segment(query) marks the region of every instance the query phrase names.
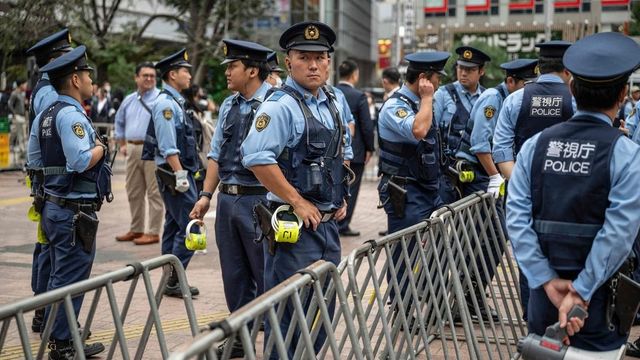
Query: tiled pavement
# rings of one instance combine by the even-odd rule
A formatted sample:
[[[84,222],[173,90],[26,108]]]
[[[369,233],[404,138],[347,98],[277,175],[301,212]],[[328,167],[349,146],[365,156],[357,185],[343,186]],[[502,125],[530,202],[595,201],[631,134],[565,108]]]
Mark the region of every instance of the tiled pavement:
[[[31,202],[27,190],[24,186],[23,175],[16,173],[0,173],[0,271],[2,275],[0,283],[0,305],[9,303],[30,296],[30,268],[35,226],[25,217]],[[160,245],[135,246],[131,243],[116,242],[113,236],[126,232],[129,227],[129,210],[124,185],[123,160],[120,156],[115,172],[114,183],[115,201],[105,205],[99,214],[100,222],[97,239],[97,252],[92,275],[101,274],[121,268],[129,263],[160,256]],[[213,231],[215,209],[212,209],[206,220],[210,230],[208,238],[209,248],[207,253],[194,256],[187,272],[190,283],[200,289],[201,294],[193,301],[200,325],[223,318],[228,314],[224,297],[220,267]],[[379,237],[378,232],[386,228],[386,218],[382,210],[377,209],[377,181],[370,167],[363,183],[351,228],[362,232],[360,237],[341,238],[343,256],[366,240]],[[173,349],[189,341],[190,337],[183,303],[177,299],[165,298],[160,308],[169,349]],[[139,284],[124,325],[130,353],[133,354],[145,321],[149,307],[143,287]],[[109,343],[113,335],[113,323],[108,303],[103,295],[92,328],[93,334],[91,340]],[[15,327],[12,327],[0,359],[18,359],[23,357]],[[150,341],[145,350],[144,359],[161,358],[157,341]],[[128,284],[116,284],[115,288],[120,308],[126,295]],[[93,295],[89,294],[85,299],[84,314],[88,308]],[[157,282],[161,273],[157,271],[152,274],[152,281]],[[640,333],[640,329],[634,328],[634,338]],[[118,348],[115,358],[120,358]],[[31,316],[27,315],[25,320],[30,321]],[[32,340],[36,340],[38,336],[32,335]],[[86,317],[81,313],[80,321]]]

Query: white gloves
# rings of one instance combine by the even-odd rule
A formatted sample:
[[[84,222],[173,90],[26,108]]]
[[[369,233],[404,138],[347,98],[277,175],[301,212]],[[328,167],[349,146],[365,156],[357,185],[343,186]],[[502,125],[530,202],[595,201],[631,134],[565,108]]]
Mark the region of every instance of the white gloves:
[[[504,183],[504,179],[499,173],[489,177],[489,184],[487,189],[487,193],[492,194],[495,199],[499,198],[500,196],[500,189],[503,183]]]
[[[186,192],[189,188],[188,175],[188,171],[186,170],[179,170],[175,172],[174,173],[174,174],[176,178],[176,183],[175,190],[182,193]]]

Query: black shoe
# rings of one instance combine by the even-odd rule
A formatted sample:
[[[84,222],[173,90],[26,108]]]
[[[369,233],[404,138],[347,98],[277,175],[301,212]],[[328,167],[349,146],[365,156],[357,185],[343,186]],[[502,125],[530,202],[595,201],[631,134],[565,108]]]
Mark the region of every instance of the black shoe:
[[[241,341],[236,340],[233,344],[229,359],[230,358],[243,358],[245,354]],[[226,339],[223,343],[219,345],[216,351],[217,353],[217,357],[220,358],[222,357],[226,346],[228,345],[230,339]]]
[[[42,331],[42,327],[44,323],[45,309],[43,308],[35,310],[35,314],[32,320],[32,331],[36,333],[40,333]]]
[[[384,231],[380,231],[378,232],[379,236],[385,236],[389,233],[388,232],[387,230],[382,230]]]
[[[48,357],[51,360],[74,360],[75,350],[72,341],[66,341],[50,340],[48,346],[49,350],[50,349]],[[85,344],[84,349],[84,357],[91,357],[100,353],[105,350],[104,344],[98,342],[98,343],[89,344]]]
[[[351,229],[347,227],[346,229],[339,230],[339,234],[343,236],[351,237],[355,237],[360,236],[360,232],[356,231],[354,231]]]
[[[488,312],[482,303],[479,302],[478,304],[481,316],[484,321],[489,321],[489,317],[490,315],[494,322],[499,322],[500,318],[495,310],[488,306]],[[473,305],[472,301],[468,300],[467,302],[470,315],[471,315],[472,320],[478,320],[478,316],[477,316],[475,308]],[[462,322],[461,316],[459,311],[456,311],[453,315],[453,320],[456,324]]]
[[[626,355],[631,357],[640,358],[640,338],[638,338],[635,342],[631,342],[627,343],[627,346]]]
[[[164,295],[171,297],[181,298],[183,297],[182,292],[178,283],[171,285],[167,284],[164,291]],[[200,294],[199,289],[195,287],[189,286],[191,296],[196,296]]]

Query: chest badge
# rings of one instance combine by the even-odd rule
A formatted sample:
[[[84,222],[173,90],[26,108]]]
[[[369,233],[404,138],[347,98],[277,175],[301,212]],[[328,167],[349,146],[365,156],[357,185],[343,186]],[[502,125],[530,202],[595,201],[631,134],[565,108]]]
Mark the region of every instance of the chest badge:
[[[405,118],[408,114],[408,112],[403,108],[401,108],[396,111],[396,116],[398,116],[400,118]]]
[[[261,113],[256,119],[255,123],[255,127],[258,132],[260,132],[265,129],[268,125],[270,121],[270,116],[265,113]]]
[[[171,120],[173,116],[173,112],[171,108],[168,108],[164,109],[162,113],[163,113],[163,117],[167,120]]]
[[[85,137],[85,132],[83,127],[81,123],[77,122],[72,125],[72,129],[74,133],[77,137],[81,139]]]

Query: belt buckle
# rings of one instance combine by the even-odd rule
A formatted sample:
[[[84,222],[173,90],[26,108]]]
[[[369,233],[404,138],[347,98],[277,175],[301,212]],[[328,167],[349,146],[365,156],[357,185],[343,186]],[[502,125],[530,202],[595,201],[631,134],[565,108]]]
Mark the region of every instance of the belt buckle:
[[[321,221],[322,222],[326,222],[332,219],[334,214],[333,212],[329,213],[323,213],[323,215]]]
[[[238,195],[239,189],[240,188],[236,185],[228,185],[227,189],[230,194],[233,195]]]

